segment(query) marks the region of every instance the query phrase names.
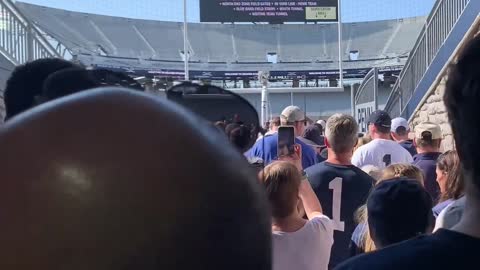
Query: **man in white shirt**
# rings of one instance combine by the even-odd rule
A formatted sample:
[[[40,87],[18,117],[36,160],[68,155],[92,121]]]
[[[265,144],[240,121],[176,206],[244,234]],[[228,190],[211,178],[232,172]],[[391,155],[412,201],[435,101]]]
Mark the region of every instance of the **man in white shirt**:
[[[352,164],[360,168],[367,165],[372,165],[380,169],[382,169],[392,164],[403,163],[412,163],[413,159],[410,153],[404,148],[390,139],[390,134],[392,121],[387,112],[379,110],[372,113],[369,118],[368,125],[369,133],[373,141],[367,144],[362,146],[356,150],[352,158]]]

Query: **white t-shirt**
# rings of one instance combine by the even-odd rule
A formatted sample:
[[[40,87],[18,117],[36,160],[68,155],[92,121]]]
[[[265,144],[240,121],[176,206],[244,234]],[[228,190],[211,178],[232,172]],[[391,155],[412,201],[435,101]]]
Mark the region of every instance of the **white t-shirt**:
[[[333,222],[326,216],[322,215],[315,218],[305,224],[300,230],[291,233],[285,232],[272,232],[273,244],[273,270],[327,270],[330,258],[331,249],[333,244]]]
[[[382,169],[392,164],[405,163],[409,164],[413,162],[413,159],[410,153],[404,148],[396,142],[390,140],[380,139],[376,139],[371,142],[367,144],[362,146],[356,150],[352,158],[352,164],[360,168],[367,165],[372,165],[380,169]]]

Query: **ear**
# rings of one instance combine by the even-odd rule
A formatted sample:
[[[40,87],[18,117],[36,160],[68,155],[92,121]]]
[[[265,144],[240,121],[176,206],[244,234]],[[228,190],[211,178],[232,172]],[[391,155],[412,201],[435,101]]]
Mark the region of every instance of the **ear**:
[[[418,139],[414,138],[413,141],[413,146],[416,147],[417,147],[417,144],[416,140]]]
[[[325,145],[327,148],[331,148],[327,138],[328,137],[324,137],[324,141]]]

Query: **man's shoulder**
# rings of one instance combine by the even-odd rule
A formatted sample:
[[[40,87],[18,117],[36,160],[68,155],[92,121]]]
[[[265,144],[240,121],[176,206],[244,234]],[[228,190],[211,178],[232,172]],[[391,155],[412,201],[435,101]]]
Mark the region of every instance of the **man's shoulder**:
[[[296,143],[301,145],[304,146],[309,146],[308,144],[304,142],[301,138],[297,137],[295,139]]]
[[[358,153],[366,154],[371,152],[375,152],[376,150],[385,148],[385,145],[381,143],[383,142],[381,140],[375,139],[368,143],[359,147],[355,152],[355,153],[359,152]]]
[[[339,265],[335,270],[366,269],[410,269],[408,270],[422,269],[426,265],[430,265],[434,270],[433,264],[437,263],[448,254],[452,251],[451,246],[457,242],[459,236],[454,232],[443,230],[429,236],[422,236],[367,254],[355,257]]]
[[[325,162],[321,162],[314,165],[305,169],[306,174],[311,177],[315,177],[320,176],[326,173],[329,173],[331,170],[326,164]]]
[[[424,155],[420,154],[418,154],[413,157],[413,161],[412,164],[417,166],[424,170],[427,169],[432,169],[436,168],[436,163],[437,163],[435,159],[432,159],[424,158]]]
[[[278,136],[277,134],[274,134],[267,136],[260,138],[262,139],[257,140],[253,147],[254,148],[261,148],[265,145],[269,145],[276,144],[278,140]]]
[[[317,164],[306,169],[305,170],[306,173],[313,178],[318,178],[322,179],[322,176],[330,174],[334,174],[338,176],[348,175],[350,178],[354,178],[356,180],[368,182],[373,184],[373,178],[363,171],[357,167],[352,165],[351,166],[345,165],[334,165],[325,161]]]
[[[412,156],[408,150],[403,147],[403,146],[396,142],[391,140],[374,140],[373,142],[377,141],[378,143],[372,145],[372,149],[373,151],[378,150],[383,152],[384,150],[389,151],[393,154],[394,153],[398,155],[399,156],[404,156],[406,160],[413,161]]]
[[[301,145],[302,149],[302,154],[308,154],[315,155],[315,150],[309,145],[304,142],[300,139],[299,138],[295,138],[295,141],[296,143]]]

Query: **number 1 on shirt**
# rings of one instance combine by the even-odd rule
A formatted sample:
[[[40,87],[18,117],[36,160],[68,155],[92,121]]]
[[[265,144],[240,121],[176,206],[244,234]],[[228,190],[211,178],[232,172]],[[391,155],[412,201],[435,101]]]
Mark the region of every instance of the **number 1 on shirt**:
[[[333,190],[332,216],[332,217],[334,225],[334,229],[340,231],[345,231],[345,222],[344,222],[340,220],[341,212],[341,205],[342,185],[343,179],[338,177],[332,180],[329,184],[329,189]]]

